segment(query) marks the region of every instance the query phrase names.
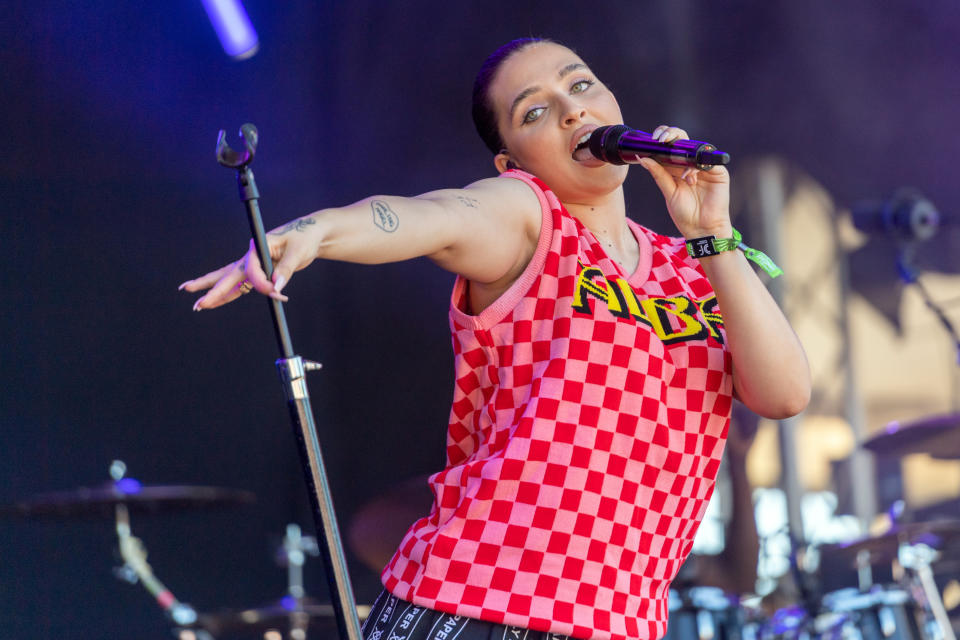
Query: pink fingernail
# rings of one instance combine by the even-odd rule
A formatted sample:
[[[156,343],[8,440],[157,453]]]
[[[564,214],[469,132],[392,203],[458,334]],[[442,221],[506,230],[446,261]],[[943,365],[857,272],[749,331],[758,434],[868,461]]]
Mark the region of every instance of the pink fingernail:
[[[182,290],[192,281],[186,281],[179,285],[178,290]]]
[[[286,283],[285,276],[279,275],[276,280],[274,284],[274,288],[275,292],[279,294],[282,290]]]

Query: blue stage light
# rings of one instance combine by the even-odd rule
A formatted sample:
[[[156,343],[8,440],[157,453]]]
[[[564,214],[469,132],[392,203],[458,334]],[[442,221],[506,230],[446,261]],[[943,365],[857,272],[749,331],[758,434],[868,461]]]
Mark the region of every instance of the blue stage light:
[[[227,54],[235,59],[241,60],[251,57],[258,51],[259,45],[257,34],[240,0],[202,0],[204,6],[223,48]]]

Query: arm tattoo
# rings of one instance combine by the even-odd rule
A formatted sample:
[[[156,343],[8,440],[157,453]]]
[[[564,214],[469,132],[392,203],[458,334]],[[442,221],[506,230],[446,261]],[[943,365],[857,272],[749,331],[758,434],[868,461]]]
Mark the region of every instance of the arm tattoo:
[[[270,232],[271,234],[278,235],[282,235],[291,231],[296,231],[301,232],[305,231],[308,226],[316,224],[316,222],[313,218],[307,217],[300,218],[289,223],[279,230]]]
[[[374,200],[371,203],[374,225],[391,234],[399,227],[399,217],[389,206],[386,202],[379,200]]]
[[[461,202],[465,206],[472,208],[478,208],[478,200],[474,198],[465,196],[456,196],[457,200]]]

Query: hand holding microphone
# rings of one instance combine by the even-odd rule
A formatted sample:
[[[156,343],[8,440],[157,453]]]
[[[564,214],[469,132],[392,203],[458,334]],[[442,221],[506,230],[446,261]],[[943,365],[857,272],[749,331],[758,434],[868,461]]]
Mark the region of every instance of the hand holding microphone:
[[[680,139],[667,143],[657,141],[650,134],[622,125],[606,125],[598,128],[592,132],[588,142],[589,148],[594,157],[609,163],[618,165],[639,163],[640,159],[650,157],[662,164],[690,167],[707,171],[718,165],[726,165],[730,159],[729,154],[718,150],[711,144],[697,140]]]
[[[663,195],[668,212],[681,235],[687,238],[714,236],[718,238],[731,238],[729,203],[730,176],[726,170],[709,170],[729,161],[729,155],[704,142],[689,140],[685,130],[661,124],[650,134],[621,125],[595,128],[586,143],[592,155],[605,162],[613,164],[640,164],[651,176]]]

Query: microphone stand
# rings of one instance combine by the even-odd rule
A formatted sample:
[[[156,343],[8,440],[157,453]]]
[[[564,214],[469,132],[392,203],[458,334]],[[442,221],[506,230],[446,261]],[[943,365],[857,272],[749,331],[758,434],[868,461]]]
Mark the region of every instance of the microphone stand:
[[[322,365],[295,356],[281,301],[268,297],[277,342],[281,356],[276,362],[284,390],[298,445],[317,531],[322,533],[320,548],[325,567],[340,638],[344,640],[361,640],[361,632],[352,590],[313,417],[305,377],[305,372],[319,369]],[[246,149],[241,153],[230,148],[225,139],[225,131],[219,131],[216,155],[220,165],[237,170],[240,198],[245,204],[252,237],[262,266],[268,278],[272,276],[273,266],[258,205],[259,193],[249,166],[253,159],[259,136],[254,125],[248,123],[241,126],[240,133]]]
[[[921,296],[925,304],[932,312],[950,336],[954,344],[957,354],[957,361],[960,365],[960,336],[954,326],[941,307],[933,300],[925,286],[921,282],[919,278],[919,269],[915,262],[916,242],[910,242],[902,245],[897,258],[897,270],[902,282],[906,285],[914,285]]]

